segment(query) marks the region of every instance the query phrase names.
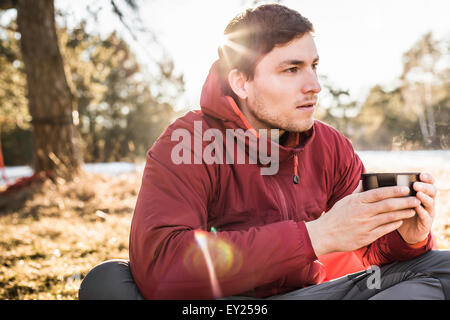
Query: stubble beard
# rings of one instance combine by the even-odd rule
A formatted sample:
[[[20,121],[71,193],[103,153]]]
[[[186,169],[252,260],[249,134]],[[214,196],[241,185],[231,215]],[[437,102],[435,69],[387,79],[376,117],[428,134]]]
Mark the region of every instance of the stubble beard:
[[[259,99],[255,97],[253,106],[249,106],[249,109],[252,114],[252,116],[269,129],[277,129],[286,131],[291,132],[304,132],[310,130],[314,123],[314,118],[312,117],[298,121],[295,121],[291,119],[281,116],[275,112],[271,112],[268,106],[264,102]]]

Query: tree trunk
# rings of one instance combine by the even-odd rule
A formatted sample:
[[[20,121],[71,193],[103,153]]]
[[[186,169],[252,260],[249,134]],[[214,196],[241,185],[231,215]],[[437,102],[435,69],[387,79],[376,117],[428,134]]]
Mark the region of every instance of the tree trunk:
[[[80,138],[73,123],[72,112],[72,95],[65,76],[63,61],[59,49],[55,26],[54,5],[53,0],[17,0],[17,18],[19,30],[21,37],[21,51],[27,77],[27,82],[29,109],[32,119],[34,135],[35,160],[34,169],[37,172],[45,171],[66,179],[71,179],[78,171],[82,162],[80,150]]]

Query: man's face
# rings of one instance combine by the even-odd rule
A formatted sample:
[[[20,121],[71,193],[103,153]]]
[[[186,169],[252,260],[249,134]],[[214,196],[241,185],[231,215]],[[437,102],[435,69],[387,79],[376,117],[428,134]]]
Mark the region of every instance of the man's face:
[[[301,132],[309,130],[313,124],[313,115],[318,94],[321,88],[317,78],[316,69],[318,61],[317,50],[312,36],[308,33],[299,38],[296,38],[285,45],[276,47],[262,58],[257,64],[255,69],[254,78],[246,81],[247,97],[241,108],[243,112],[255,129],[265,128],[270,129],[274,128],[294,132]]]

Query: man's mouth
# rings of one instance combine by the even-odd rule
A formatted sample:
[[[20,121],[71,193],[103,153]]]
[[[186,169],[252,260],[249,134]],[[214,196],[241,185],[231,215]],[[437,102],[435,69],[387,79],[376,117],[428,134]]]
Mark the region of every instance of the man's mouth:
[[[309,102],[304,104],[303,104],[296,107],[298,109],[307,109],[314,108],[315,104],[317,103],[315,102]]]

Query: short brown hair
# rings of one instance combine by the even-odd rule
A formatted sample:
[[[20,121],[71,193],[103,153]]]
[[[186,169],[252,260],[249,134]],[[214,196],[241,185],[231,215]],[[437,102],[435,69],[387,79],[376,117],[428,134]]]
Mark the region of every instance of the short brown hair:
[[[285,44],[289,42],[295,38],[300,37],[309,32],[314,32],[312,23],[306,18],[296,11],[282,5],[276,4],[268,4],[249,9],[233,18],[224,30],[225,42],[218,50],[219,54],[221,73],[223,77],[222,81],[225,85],[224,89],[226,94],[230,94],[230,90],[227,79],[228,72],[233,69],[237,69],[245,74],[249,79],[253,79],[255,67],[260,58],[271,51],[275,46]]]

